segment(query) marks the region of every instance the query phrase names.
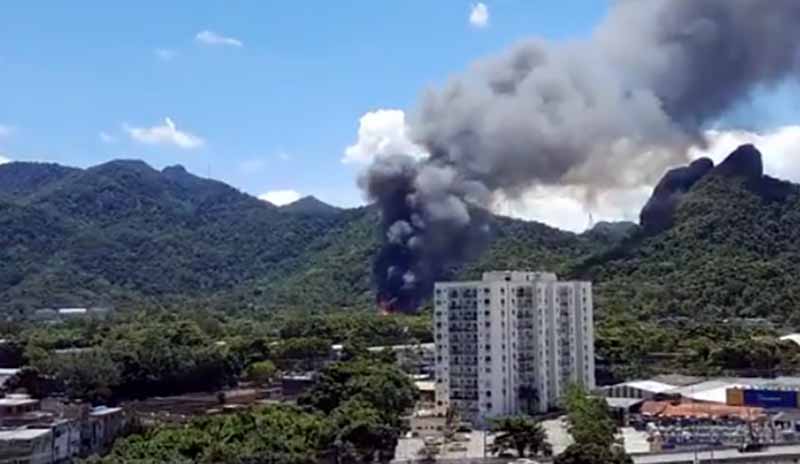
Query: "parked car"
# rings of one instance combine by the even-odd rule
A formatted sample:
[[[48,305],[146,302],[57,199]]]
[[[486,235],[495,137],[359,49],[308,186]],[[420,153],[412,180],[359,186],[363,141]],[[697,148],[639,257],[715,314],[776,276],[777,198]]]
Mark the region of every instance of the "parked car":
[[[750,452],[756,452],[764,450],[767,446],[765,444],[756,442],[747,442],[739,446],[738,450],[743,453]]]

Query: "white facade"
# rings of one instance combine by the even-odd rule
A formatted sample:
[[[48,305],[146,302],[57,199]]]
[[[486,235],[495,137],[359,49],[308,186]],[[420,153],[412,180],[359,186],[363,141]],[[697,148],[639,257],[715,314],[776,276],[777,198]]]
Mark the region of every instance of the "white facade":
[[[482,281],[436,283],[434,295],[434,331],[437,351],[436,378],[436,405],[443,410],[453,406],[464,418],[480,425],[488,418],[521,413],[544,412],[555,407],[569,384],[576,383],[591,389],[595,386],[594,361],[594,337],[591,282],[559,282],[554,273],[496,271],[484,273]]]

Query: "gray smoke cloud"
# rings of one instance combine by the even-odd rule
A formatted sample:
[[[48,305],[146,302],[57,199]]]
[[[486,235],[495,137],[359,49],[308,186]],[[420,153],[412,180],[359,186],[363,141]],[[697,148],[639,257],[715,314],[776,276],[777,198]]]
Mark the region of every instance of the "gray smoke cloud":
[[[702,129],[757,89],[797,76],[800,65],[800,0],[631,0],[614,2],[608,15],[588,39],[557,43],[531,39],[475,64],[465,73],[452,77],[442,88],[426,90],[410,120],[412,138],[427,149],[431,157],[421,163],[402,156],[378,158],[361,179],[361,185],[382,210],[386,242],[374,270],[382,301],[397,301],[400,309],[416,307],[442,271],[465,258],[464,248],[475,247],[475,242],[451,243],[457,237],[485,242],[488,238],[486,215],[474,213],[489,206],[493,194],[499,193],[512,198],[537,185],[559,185],[583,187],[590,202],[593,191],[652,183],[667,167],[685,163],[688,147],[703,144]],[[413,274],[412,283],[391,276]]]

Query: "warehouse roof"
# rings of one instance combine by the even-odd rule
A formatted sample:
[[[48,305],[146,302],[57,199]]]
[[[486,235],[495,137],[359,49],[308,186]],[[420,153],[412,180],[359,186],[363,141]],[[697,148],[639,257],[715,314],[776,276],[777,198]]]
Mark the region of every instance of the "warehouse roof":
[[[641,403],[646,400],[639,398],[609,398],[605,398],[606,402],[610,408],[617,409],[627,409],[637,404]]]
[[[736,406],[728,406],[730,405],[687,401],[676,404],[668,401],[656,401],[648,400],[643,403],[641,410],[642,414],[663,417],[683,417],[706,418],[737,417],[743,420],[757,420],[765,416],[763,408],[756,407]]]
[[[622,384],[630,387],[654,393],[662,393],[676,388],[676,386],[656,381],[650,380],[642,380],[638,381],[632,381]]]
[[[0,431],[0,440],[4,441],[13,440],[29,440],[46,435],[51,433],[49,429],[16,429],[12,430],[4,430]]]

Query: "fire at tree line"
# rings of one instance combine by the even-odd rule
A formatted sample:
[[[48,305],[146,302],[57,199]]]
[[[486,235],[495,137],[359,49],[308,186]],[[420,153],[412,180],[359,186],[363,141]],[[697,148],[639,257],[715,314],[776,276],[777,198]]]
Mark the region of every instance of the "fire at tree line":
[[[0,290],[8,316],[1,328],[2,387],[6,393],[0,400],[0,461],[48,463],[86,458],[90,462],[312,463],[481,458],[490,455],[554,459],[560,463],[686,461],[687,452],[714,448],[731,460],[749,452],[792,461],[797,434],[800,355],[796,288],[800,187],[765,175],[761,155],[753,145],[742,145],[717,166],[709,159],[689,160],[689,148],[705,145],[704,131],[758,91],[796,77],[800,2],[741,0],[615,2],[589,38],[569,42],[525,41],[424,93],[409,120],[409,134],[427,154],[421,159],[400,153],[377,157],[358,182],[374,205],[346,212],[309,200],[285,209],[267,205],[221,183],[195,177],[178,166],[158,171],[139,161],[117,161],[84,170],[34,162],[0,165],[0,223],[3,227]],[[569,187],[590,203],[602,192],[646,184],[666,171],[635,224],[607,224],[578,235],[492,215],[490,205],[496,197],[515,198],[535,187]],[[30,312],[63,300],[78,308]],[[382,312],[352,311],[375,299]],[[87,299],[109,310],[81,309]]]
[[[796,408],[798,345],[781,328],[762,318],[730,319],[730,326],[681,323],[683,332],[640,323],[612,310],[595,322],[596,291],[589,281],[562,280],[550,272],[493,271],[472,280],[443,280],[431,290],[430,310],[385,314],[387,304],[368,312],[252,314],[178,307],[140,310],[83,308],[34,311],[30,320],[4,322],[1,354],[4,370],[3,452],[15,459],[36,455],[43,463],[101,453],[100,462],[130,462],[138,458],[170,462],[321,462],[356,462],[372,459],[452,459],[523,453],[545,459],[552,453],[566,462],[589,455],[609,462],[666,450],[792,444],[795,424],[787,412]],[[706,189],[741,183],[754,195],[791,195],[795,186],[764,177],[760,167],[760,153],[745,145],[718,166],[696,172],[698,163],[666,173],[642,213],[642,228],[633,234],[668,234],[698,187]],[[566,419],[545,419],[556,411],[566,411]],[[561,438],[572,435],[580,445],[571,446]],[[599,430],[582,430],[582,426],[603,423]],[[635,235],[620,240],[643,240]]]
[[[642,211],[640,226],[627,226],[623,235],[602,235],[600,251],[567,267],[548,257],[569,278],[561,281],[554,273],[522,271],[464,272],[474,278],[449,277],[433,287],[419,312],[395,303],[386,291],[378,291],[379,310],[341,312],[220,310],[210,301],[192,300],[160,307],[152,305],[38,310],[3,322],[0,354],[5,371],[4,454],[20,460],[35,455],[42,463],[101,453],[100,462],[261,462],[356,462],[373,459],[454,459],[523,453],[545,459],[551,453],[566,463],[590,457],[605,463],[658,452],[705,448],[780,446],[793,442],[796,377],[800,352],[788,322],[714,310],[710,317],[681,318],[681,306],[715,308],[701,301],[675,301],[676,290],[666,287],[668,314],[642,307],[641,295],[619,292],[659,275],[692,281],[664,265],[679,258],[710,263],[716,273],[736,271],[755,278],[744,286],[729,287],[731,273],[719,284],[710,273],[701,297],[720,303],[737,294],[730,307],[758,308],[765,298],[784,297],[792,285],[755,293],[749,290],[766,266],[783,266],[762,253],[757,259],[758,273],[739,257],[732,268],[705,239],[720,240],[725,252],[765,253],[755,246],[791,247],[796,241],[775,231],[790,225],[798,186],[764,176],[760,152],[745,144],[718,165],[704,159],[666,172]],[[580,237],[556,234],[552,246],[580,247]],[[611,272],[610,263],[633,276],[632,286]],[[542,420],[557,411],[566,411],[566,419]],[[709,238],[706,223],[721,229]],[[595,286],[580,276],[599,275]],[[785,272],[759,282],[768,286]],[[515,248],[506,260],[520,257]],[[485,253],[497,260],[496,248]]]

